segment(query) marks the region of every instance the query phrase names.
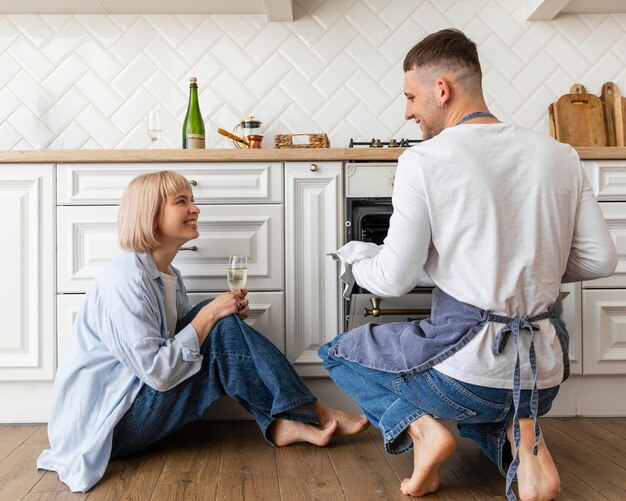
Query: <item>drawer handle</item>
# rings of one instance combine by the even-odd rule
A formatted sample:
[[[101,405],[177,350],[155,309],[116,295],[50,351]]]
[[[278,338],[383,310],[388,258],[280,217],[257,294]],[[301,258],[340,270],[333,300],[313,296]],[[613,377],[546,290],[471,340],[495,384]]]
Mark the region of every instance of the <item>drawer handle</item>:
[[[183,251],[191,251],[196,252],[198,249],[198,247],[194,245],[195,246],[186,247],[182,247],[178,250]]]
[[[316,172],[318,170],[318,166],[315,164],[311,164],[310,167],[311,172]]]
[[[193,186],[197,186],[198,182],[197,184],[197,181],[193,180],[189,180],[190,185]]]

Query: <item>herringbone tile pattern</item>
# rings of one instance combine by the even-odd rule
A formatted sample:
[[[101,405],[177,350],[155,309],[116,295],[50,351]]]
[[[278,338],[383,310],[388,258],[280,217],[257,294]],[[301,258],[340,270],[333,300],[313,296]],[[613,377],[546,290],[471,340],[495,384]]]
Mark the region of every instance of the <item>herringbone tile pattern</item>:
[[[550,22],[526,22],[522,0],[296,0],[294,23],[268,23],[264,16],[206,16],[0,15],[0,149],[93,148],[146,148],[149,143],[144,120],[149,109],[158,105],[161,110],[164,147],[180,147],[180,129],[187,105],[187,76],[196,75],[200,83],[200,106],[206,121],[207,147],[228,147],[231,143],[215,133],[216,127],[231,128],[244,116],[251,113],[264,120],[266,146],[271,146],[273,134],[328,132],[332,146],[345,147],[349,138],[419,137],[418,127],[403,120],[402,59],[409,48],[427,33],[450,26],[462,29],[479,44],[487,102],[499,118],[548,133],[547,106],[577,82],[583,83],[589,92],[599,94],[602,83],[613,80],[626,95],[626,14],[600,15],[562,15]]]

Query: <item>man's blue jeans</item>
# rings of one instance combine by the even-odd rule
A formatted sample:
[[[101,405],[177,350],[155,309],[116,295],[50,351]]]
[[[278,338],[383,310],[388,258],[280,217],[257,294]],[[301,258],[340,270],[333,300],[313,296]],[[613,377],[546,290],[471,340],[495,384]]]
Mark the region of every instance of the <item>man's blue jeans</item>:
[[[498,465],[501,472],[505,477],[512,458],[506,435],[506,423],[514,418],[513,390],[484,387],[461,382],[432,369],[419,373],[391,373],[368,368],[328,353],[329,349],[338,342],[339,336],[332,341],[322,346],[318,353],[331,377],[338,386],[356,401],[371,423],[381,431],[387,452],[399,455],[412,449],[412,441],[406,431],[411,422],[426,414],[439,418],[457,422],[461,436],[477,441],[485,455]],[[547,414],[559,390],[559,386],[539,391],[539,415]],[[519,418],[530,417],[530,390],[522,390],[519,411]]]
[[[202,417],[213,402],[225,395],[229,395],[253,415],[267,441],[267,431],[272,422],[278,418],[317,424],[317,415],[311,403],[316,400],[286,358],[269,340],[246,324],[237,316],[231,315],[218,321],[201,347],[201,352],[204,357],[201,370],[193,376],[166,392],[157,391],[147,385],[143,386],[133,404],[114,429],[111,459],[139,453],[177,429]],[[178,321],[177,332],[190,322],[208,301],[200,302],[185,318]]]

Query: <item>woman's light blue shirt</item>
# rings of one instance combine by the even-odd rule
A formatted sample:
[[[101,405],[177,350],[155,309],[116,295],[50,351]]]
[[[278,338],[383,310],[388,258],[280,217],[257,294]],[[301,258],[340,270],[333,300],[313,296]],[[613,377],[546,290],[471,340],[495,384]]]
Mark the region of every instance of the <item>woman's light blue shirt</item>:
[[[113,432],[115,426],[132,404],[144,383],[159,391],[166,391],[198,372],[202,362],[198,338],[191,324],[169,339],[165,313],[163,284],[151,253],[126,252],[114,260],[95,280],[76,319],[65,356],[59,366],[54,385],[53,403],[48,429],[50,448],[43,451],[37,462],[38,468],[57,471],[61,480],[73,491],[87,491],[103,477],[110,458]],[[178,279],[176,297],[178,320],[192,309],[179,270],[172,268]]]

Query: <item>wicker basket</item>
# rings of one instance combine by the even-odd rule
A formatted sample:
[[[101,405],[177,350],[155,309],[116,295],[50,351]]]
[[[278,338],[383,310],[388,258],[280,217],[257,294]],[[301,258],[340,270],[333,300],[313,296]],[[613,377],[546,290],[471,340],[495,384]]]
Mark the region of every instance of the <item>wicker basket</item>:
[[[274,138],[275,148],[329,148],[330,144],[326,133],[322,133],[320,134],[283,134],[275,135]],[[304,140],[304,136],[308,136],[308,141]],[[301,138],[300,140],[296,139],[295,144],[294,143],[294,138]]]

